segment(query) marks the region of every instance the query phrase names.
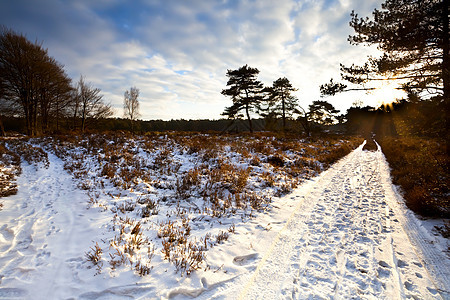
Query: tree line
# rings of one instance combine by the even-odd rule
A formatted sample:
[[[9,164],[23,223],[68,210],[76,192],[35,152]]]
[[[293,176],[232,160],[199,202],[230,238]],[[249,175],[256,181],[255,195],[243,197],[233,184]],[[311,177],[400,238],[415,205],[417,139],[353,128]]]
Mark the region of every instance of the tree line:
[[[23,118],[25,122],[24,127],[27,135],[32,136],[62,130],[79,130],[83,133],[89,124],[112,116],[114,112],[110,104],[105,101],[100,89],[95,87],[82,76],[74,84],[64,70],[64,66],[48,54],[48,50],[43,48],[41,44],[31,42],[24,36],[4,27],[0,27],[0,129],[4,135],[3,118]],[[126,91],[124,97],[124,114],[133,124],[139,115],[139,104],[137,100],[139,93],[138,88],[132,87],[130,91]]]
[[[3,119],[7,118],[9,124],[23,118],[26,135],[32,136],[65,130],[78,130],[84,133],[87,127],[95,122],[96,128],[126,128],[132,131],[147,128],[173,128],[183,124],[188,128],[200,126],[190,126],[196,122],[173,121],[164,124],[157,120],[150,127],[148,122],[138,121],[140,115],[139,106],[139,88],[132,87],[124,93],[123,114],[129,124],[122,124],[122,119],[106,122],[114,113],[110,103],[106,103],[100,89],[95,87],[82,76],[74,84],[64,70],[64,66],[51,57],[41,44],[31,42],[24,36],[4,27],[0,28],[0,129],[4,132]],[[307,134],[311,133],[311,123],[330,124],[337,120],[337,112],[332,105],[324,101],[315,101],[306,112],[297,105],[298,100],[292,93],[296,90],[287,78],[280,78],[274,81],[272,87],[264,87],[257,77],[259,70],[246,65],[237,70],[228,70],[227,74],[229,78],[228,89],[222,91],[223,95],[231,96],[233,105],[225,109],[224,116],[234,120],[241,119],[241,112],[245,112],[248,122],[248,128],[252,133],[254,129],[251,114],[256,113],[264,122],[258,121],[258,129],[274,129],[278,126],[277,120],[282,119],[282,129],[286,130],[288,124],[292,124],[293,116],[297,115]],[[216,124],[224,124],[224,128],[213,127],[219,131],[228,128],[231,123],[221,121]],[[247,129],[240,123],[234,130],[241,131]]]

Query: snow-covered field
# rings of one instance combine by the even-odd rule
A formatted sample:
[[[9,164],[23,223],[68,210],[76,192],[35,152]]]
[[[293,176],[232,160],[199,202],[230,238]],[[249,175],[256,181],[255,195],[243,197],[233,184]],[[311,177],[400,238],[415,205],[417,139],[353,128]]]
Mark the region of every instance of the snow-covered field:
[[[17,179],[18,194],[0,199],[3,206],[0,211],[0,299],[179,299],[195,297],[199,299],[291,299],[354,298],[358,299],[399,298],[433,299],[450,298],[448,241],[435,233],[434,226],[442,225],[442,220],[421,221],[403,206],[401,197],[390,182],[388,166],[381,152],[364,151],[361,146],[327,170],[316,176],[325,166],[330,150],[337,152],[345,142],[280,144],[268,137],[250,138],[243,143],[227,139],[198,138],[161,136],[156,138],[136,140],[111,139],[71,140],[30,140],[24,144],[44,149],[47,157],[40,152],[37,159],[22,162],[22,174]]]

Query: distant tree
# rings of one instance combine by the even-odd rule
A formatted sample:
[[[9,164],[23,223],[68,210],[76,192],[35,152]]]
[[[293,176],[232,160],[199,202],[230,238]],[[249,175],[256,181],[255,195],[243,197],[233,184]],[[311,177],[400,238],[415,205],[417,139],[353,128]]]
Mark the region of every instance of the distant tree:
[[[98,88],[94,88],[91,83],[86,83],[82,75],[77,84],[75,98],[74,119],[81,118],[81,130],[83,134],[85,130],[87,119],[100,119],[109,117],[113,115],[113,111],[110,104],[106,104],[103,100],[103,95],[100,94],[101,90]]]
[[[272,86],[269,91],[270,91],[269,101],[271,104],[269,109],[272,114],[279,115],[281,116],[283,128],[284,132],[286,129],[286,119],[292,117],[292,116],[296,110],[298,99],[291,93],[298,90],[293,87],[289,80],[285,76],[284,78],[280,78],[274,81]]]
[[[256,78],[260,71],[256,68],[252,68],[246,65],[236,70],[228,70],[227,73],[228,80],[227,85],[229,88],[221,91],[221,93],[226,96],[230,96],[233,102],[232,106],[225,108],[223,115],[232,118],[239,116],[239,112],[245,111],[249,126],[250,132],[253,132],[253,128],[250,113],[256,111],[260,103],[264,98],[264,88],[262,83]]]
[[[30,42],[24,36],[4,27],[0,27],[0,81],[1,97],[3,113],[7,110],[24,116],[26,125],[26,131],[28,135],[33,136],[38,133],[38,121],[41,116],[41,129],[45,129],[48,123],[50,108],[56,99],[67,93],[70,89],[70,80],[65,73],[62,66],[53,58],[48,55],[48,51],[39,44]]]
[[[312,103],[309,107],[309,119],[315,122],[316,123],[323,125],[331,125],[337,121],[337,117],[339,112],[340,111],[335,109],[333,105],[326,101],[317,100]]]
[[[137,119],[140,115],[139,110],[139,99],[138,101],[139,93],[139,89],[135,87],[131,87],[129,91],[125,91],[124,96],[124,102],[123,106],[124,110],[124,117],[130,120],[131,129],[133,132],[134,128],[134,124]]]
[[[302,126],[306,134],[310,137],[313,127],[313,125],[317,124],[326,126],[334,124],[336,122],[341,122],[342,116],[338,115],[339,111],[335,109],[333,105],[326,101],[316,100],[318,101],[313,101],[313,103],[309,105],[309,111],[305,111],[302,107],[301,109],[296,111],[299,115],[298,120]]]
[[[346,124],[347,132],[353,134],[357,133],[361,134],[365,137],[369,137],[371,133],[374,133],[374,127],[377,114],[376,115],[376,110],[374,107],[366,106],[364,107],[355,105],[347,109],[346,117],[347,121]]]
[[[307,136],[311,136],[312,129],[311,126],[311,122],[309,112],[308,112],[304,109],[301,107],[300,106],[297,110],[298,117],[297,120],[300,124],[305,132],[305,133]]]

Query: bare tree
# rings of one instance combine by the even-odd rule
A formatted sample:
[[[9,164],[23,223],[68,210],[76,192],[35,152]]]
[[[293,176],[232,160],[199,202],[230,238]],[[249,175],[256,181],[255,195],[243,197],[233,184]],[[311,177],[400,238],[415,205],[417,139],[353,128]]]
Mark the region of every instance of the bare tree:
[[[66,93],[70,88],[70,80],[63,70],[63,66],[57,62],[54,58],[50,57],[47,50],[42,48],[41,44],[29,42],[26,37],[4,27],[0,27],[0,83],[2,107],[2,113],[6,113],[3,108],[10,110],[17,110],[18,114],[25,117],[27,134],[33,136],[38,133],[38,121],[41,121],[42,129],[46,129],[48,124],[50,108],[57,95],[54,91],[58,90],[60,95]]]
[[[139,95],[139,89],[135,87],[131,87],[129,91],[125,91],[124,96],[124,102],[123,106],[124,110],[124,117],[129,119],[130,121],[131,126],[131,130],[134,131],[134,124],[137,119],[140,115],[139,110],[139,103],[138,99]]]
[[[91,83],[86,83],[82,75],[77,85],[75,97],[74,119],[80,116],[81,120],[81,130],[84,134],[87,120],[92,119],[99,119],[109,117],[114,114],[110,104],[106,104],[103,100],[103,95],[100,94],[101,90],[98,88],[94,88]]]
[[[61,108],[65,106],[65,104],[72,100],[71,97],[71,93],[73,89],[71,85],[71,81],[64,72],[61,65],[56,62],[43,67],[43,74],[39,77],[37,81],[39,84],[39,112],[41,119],[41,124],[42,132],[48,131],[51,119],[55,118],[57,130],[59,129],[59,121]]]

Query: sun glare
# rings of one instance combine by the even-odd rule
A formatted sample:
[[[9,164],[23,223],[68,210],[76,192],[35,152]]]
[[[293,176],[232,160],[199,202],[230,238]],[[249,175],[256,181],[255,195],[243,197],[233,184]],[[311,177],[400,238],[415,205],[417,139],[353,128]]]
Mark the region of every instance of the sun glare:
[[[398,83],[395,83],[391,81],[386,80],[381,82],[379,86],[373,91],[373,95],[376,97],[377,105],[378,107],[384,104],[385,105],[390,105],[397,100],[400,99],[404,98],[406,95],[404,91],[397,89],[399,87]]]

